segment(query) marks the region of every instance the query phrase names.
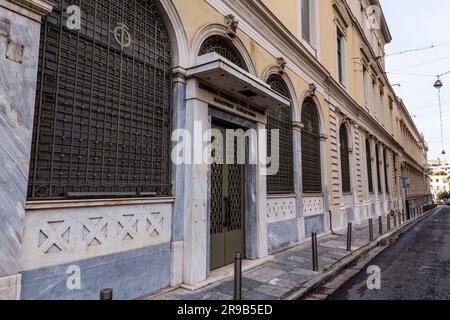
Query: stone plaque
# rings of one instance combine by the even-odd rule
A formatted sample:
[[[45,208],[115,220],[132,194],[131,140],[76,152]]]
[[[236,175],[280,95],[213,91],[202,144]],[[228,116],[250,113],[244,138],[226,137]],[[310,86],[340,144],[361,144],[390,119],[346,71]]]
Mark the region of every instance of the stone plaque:
[[[7,48],[6,53],[6,59],[18,63],[23,63],[24,47],[23,45],[17,42],[10,40],[8,40]]]

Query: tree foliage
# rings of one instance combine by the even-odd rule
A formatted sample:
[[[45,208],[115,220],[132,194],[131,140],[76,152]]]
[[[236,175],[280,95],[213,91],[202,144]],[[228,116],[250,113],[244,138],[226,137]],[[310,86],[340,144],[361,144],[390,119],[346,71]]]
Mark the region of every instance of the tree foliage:
[[[442,192],[438,194],[438,199],[441,200],[446,200],[450,199],[450,192]]]

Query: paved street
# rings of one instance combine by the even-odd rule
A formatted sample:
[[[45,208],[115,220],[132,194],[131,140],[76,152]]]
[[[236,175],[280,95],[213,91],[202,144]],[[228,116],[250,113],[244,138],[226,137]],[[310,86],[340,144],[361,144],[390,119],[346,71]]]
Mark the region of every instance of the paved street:
[[[450,299],[450,207],[443,207],[418,224],[407,233],[402,236],[395,244],[383,252],[372,261],[355,276],[348,281],[330,296],[327,299],[332,300],[432,300]],[[381,290],[367,290],[367,275],[366,270],[369,265],[378,265],[382,271]]]
[[[310,241],[288,250],[275,254],[273,261],[248,271],[243,274],[243,300],[274,300],[282,298],[304,286],[307,282],[329,270],[350,254],[346,251],[346,230],[342,230],[333,235],[328,235],[320,238],[318,242],[319,266],[320,272],[312,272],[311,247]],[[150,297],[147,299],[170,300],[231,300],[233,295],[233,284],[232,277],[194,292],[180,288],[163,294]],[[354,226],[353,235],[353,251],[369,244],[369,233],[367,221],[363,224]],[[384,224],[384,232],[388,232],[385,219]],[[378,236],[378,228],[376,227],[375,236]]]

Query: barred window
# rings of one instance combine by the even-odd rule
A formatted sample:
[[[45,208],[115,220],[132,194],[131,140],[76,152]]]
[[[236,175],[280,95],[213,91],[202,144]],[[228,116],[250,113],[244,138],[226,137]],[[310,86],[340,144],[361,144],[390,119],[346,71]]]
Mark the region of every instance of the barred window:
[[[347,129],[345,125],[341,125],[340,130],[340,148],[341,168],[342,190],[343,193],[351,193],[351,185],[350,168],[349,151],[349,147],[348,134]]]
[[[40,46],[37,93],[28,197],[32,199],[50,199],[72,197],[93,198],[171,195],[170,135],[171,131],[171,51],[169,37],[154,2],[145,0],[114,1],[104,0],[54,0],[54,11],[43,21]],[[66,25],[65,13],[69,5],[80,5],[82,13],[81,30],[70,30]]]
[[[387,154],[386,149],[383,150],[384,168],[385,181],[386,193],[388,193],[389,195],[390,191],[388,177],[388,158]]]
[[[268,121],[267,125],[268,133],[267,137],[268,141],[268,155],[270,156],[272,151],[271,136],[271,130],[279,130],[279,172],[275,175],[267,176],[267,185],[268,193],[290,193],[294,192],[293,169],[293,159],[292,114],[292,108],[290,107],[285,107],[280,110],[273,110],[269,109],[268,116]],[[271,75],[267,82],[272,88],[272,89],[290,100],[291,100],[291,96],[288,87],[280,75]]]
[[[372,163],[372,158],[371,151],[370,140],[368,139],[367,138],[365,143],[366,145],[366,154],[367,168],[368,180],[368,184],[369,192],[372,193],[374,192],[373,183]]]
[[[247,67],[242,56],[229,40],[219,36],[212,36],[205,40],[200,49],[199,56],[215,52],[233,63],[246,71],[248,71]]]
[[[321,155],[320,148],[320,119],[316,104],[311,99],[307,99],[303,105],[302,110],[302,121],[304,126],[302,130],[302,165],[303,187],[303,193],[322,193]]]
[[[376,147],[376,160],[377,172],[377,176],[378,192],[381,193],[382,193],[381,175],[380,168],[380,164],[379,149],[377,145]]]

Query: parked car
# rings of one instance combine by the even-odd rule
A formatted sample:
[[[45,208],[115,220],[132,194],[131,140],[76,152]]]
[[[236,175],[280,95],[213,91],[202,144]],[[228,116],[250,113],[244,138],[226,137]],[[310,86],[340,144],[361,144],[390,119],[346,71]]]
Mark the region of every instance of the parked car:
[[[450,207],[450,200],[448,200],[447,202],[447,206],[448,204]]]

